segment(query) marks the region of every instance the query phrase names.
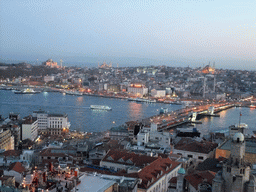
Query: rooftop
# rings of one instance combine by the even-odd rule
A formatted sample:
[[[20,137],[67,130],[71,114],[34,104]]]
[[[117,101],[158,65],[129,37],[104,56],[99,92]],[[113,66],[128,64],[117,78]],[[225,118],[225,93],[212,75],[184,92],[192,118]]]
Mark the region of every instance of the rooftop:
[[[48,117],[67,117],[67,114],[60,114],[54,113],[50,113],[49,112]]]
[[[185,180],[189,182],[197,191],[198,189],[198,185],[204,182],[205,182],[211,185],[212,183],[212,181],[215,177],[216,173],[215,173],[211,171],[203,171],[199,172],[191,174],[185,176]]]
[[[80,178],[81,182],[77,187],[78,191],[89,192],[102,192],[106,190],[110,187],[116,183],[116,181],[111,180],[102,178],[97,176],[87,174],[85,175],[84,175]]]
[[[120,126],[118,127],[112,127],[110,130],[110,131],[115,132],[128,132],[128,129],[126,127]]]
[[[12,170],[17,172],[21,174],[22,173],[26,171],[27,170],[23,167],[22,163],[18,162],[14,163],[12,163],[9,168],[9,170]]]
[[[251,153],[256,154],[256,139],[245,139],[245,152],[247,153]],[[226,150],[230,151],[231,149],[231,140],[227,140],[226,142],[219,147],[219,149]]]
[[[196,141],[190,138],[182,138],[174,147],[174,149],[179,150],[194,152],[203,153],[207,154],[214,150],[214,149],[218,147],[218,144],[202,140],[201,142]]]
[[[23,124],[32,124],[38,119],[36,117],[28,116],[26,117],[24,117],[23,122]]]
[[[132,152],[133,153],[127,152],[129,151],[120,150],[116,150],[110,149],[106,155],[102,160],[103,161],[115,163],[130,165],[138,166],[139,167],[143,167],[149,163],[150,163],[157,159],[156,157],[153,157],[145,155],[136,154]]]
[[[180,165],[180,163],[173,161],[168,158],[162,158],[160,157],[145,167],[140,171],[137,173],[132,173],[128,175],[139,178],[143,181],[139,184],[139,188],[147,189],[148,188],[151,186],[166,174],[170,172],[178,166]]]

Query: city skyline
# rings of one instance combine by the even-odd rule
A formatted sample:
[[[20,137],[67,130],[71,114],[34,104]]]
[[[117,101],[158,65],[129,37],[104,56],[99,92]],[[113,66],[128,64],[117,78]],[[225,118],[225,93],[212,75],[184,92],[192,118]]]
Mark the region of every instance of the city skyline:
[[[109,1],[105,2],[89,1],[83,2],[59,1],[33,1],[1,1],[1,9],[0,14],[1,18],[0,49],[0,61],[5,62],[26,61],[30,62],[43,61],[50,58],[58,62],[63,59],[63,64],[74,64],[83,66],[87,64],[96,65],[105,61],[121,66],[158,65],[200,67],[215,62],[217,68],[226,68],[255,70],[255,43],[256,21],[254,12],[256,4],[253,0],[244,2],[236,1],[151,1]]]

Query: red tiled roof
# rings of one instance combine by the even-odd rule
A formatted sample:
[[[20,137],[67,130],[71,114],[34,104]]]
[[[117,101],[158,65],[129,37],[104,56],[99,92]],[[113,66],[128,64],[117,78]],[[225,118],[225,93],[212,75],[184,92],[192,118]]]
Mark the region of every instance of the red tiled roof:
[[[52,157],[50,156],[59,157],[63,157],[67,156],[63,153],[52,153],[51,150],[53,149],[50,148],[46,148],[48,149],[43,149],[45,150],[41,151],[40,156],[45,156],[49,157],[47,156]]]
[[[198,185],[204,182],[206,182],[211,185],[216,173],[211,171],[201,171],[203,172],[199,172],[188,175],[185,176],[186,181],[190,183],[197,191],[198,189]]]
[[[141,179],[142,181],[140,185],[139,183],[139,188],[147,189],[160,179],[163,175],[167,174],[180,165],[180,163],[173,161],[168,158],[162,158],[160,157],[145,167],[140,171],[137,173],[133,173],[128,175],[132,177],[137,177]]]
[[[22,151],[16,150],[9,150],[4,152],[3,151],[3,155],[6,157],[11,156],[20,156],[21,152]]]
[[[214,150],[214,149],[218,147],[218,144],[202,140],[201,142],[196,141],[190,138],[182,138],[174,147],[174,149],[180,150],[187,151],[195,152],[208,154],[209,153]]]
[[[132,152],[133,153],[131,153],[127,151],[121,150],[116,150],[110,149],[102,160],[103,161],[115,163],[127,165],[134,165],[138,167],[143,167],[157,159],[156,157],[153,157],[145,155],[136,154]],[[124,161],[117,161],[121,159]],[[128,162],[131,161],[131,163]],[[112,158],[109,158],[110,157]]]
[[[26,171],[27,170],[23,167],[22,163],[18,162],[14,162],[16,163],[12,163],[9,168],[11,170],[15,171],[19,173],[22,173]]]
[[[177,183],[177,177],[174,177],[170,179],[170,183]]]

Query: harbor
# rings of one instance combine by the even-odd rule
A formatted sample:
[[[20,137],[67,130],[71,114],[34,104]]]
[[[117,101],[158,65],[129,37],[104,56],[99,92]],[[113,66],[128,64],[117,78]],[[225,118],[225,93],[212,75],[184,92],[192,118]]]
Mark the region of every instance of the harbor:
[[[248,123],[250,129],[255,129],[256,125],[253,115],[256,115],[256,109],[246,107],[226,106],[230,109],[221,110],[220,106],[214,109],[214,116],[212,115],[208,116],[206,113],[211,105],[194,107],[183,108],[183,105],[173,105],[162,103],[152,103],[127,101],[127,99],[119,99],[89,96],[85,95],[81,96],[64,95],[58,92],[42,92],[39,94],[14,94],[12,91],[0,90],[1,102],[0,112],[3,117],[7,117],[10,112],[20,113],[21,117],[32,113],[32,111],[42,109],[46,111],[63,113],[67,113],[71,124],[70,129],[85,132],[98,132],[105,131],[113,127],[122,125],[128,121],[136,121],[148,124],[154,120],[159,123],[161,123],[160,130],[166,130],[189,123],[195,124],[199,131],[206,133],[210,131],[215,131],[224,130],[231,124],[238,123],[239,114],[242,113],[242,121]],[[111,107],[111,112],[104,110],[90,110],[90,105],[105,105]],[[192,122],[189,120],[189,116],[193,115],[192,110],[197,116],[196,121]],[[160,115],[161,108],[169,111]],[[231,114],[230,117],[226,118],[227,114]],[[223,117],[228,122],[224,123]],[[169,116],[170,120],[164,118]],[[203,124],[197,124],[197,122],[201,122]],[[213,117],[218,115],[221,117]]]

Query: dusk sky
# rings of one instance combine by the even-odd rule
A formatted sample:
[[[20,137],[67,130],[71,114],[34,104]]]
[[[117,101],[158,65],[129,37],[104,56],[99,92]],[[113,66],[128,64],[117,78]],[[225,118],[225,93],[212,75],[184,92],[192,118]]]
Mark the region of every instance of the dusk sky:
[[[63,60],[66,65],[78,63],[82,65],[103,63],[103,61],[112,62],[114,66],[119,62],[119,66],[157,65],[164,64],[168,66],[187,66],[196,67],[215,62],[217,68],[227,68],[256,70],[256,0],[250,0],[173,0],[108,0],[104,1],[92,0],[15,0],[0,0],[0,60],[7,63],[12,61],[16,61],[41,62],[51,58],[55,61]]]

